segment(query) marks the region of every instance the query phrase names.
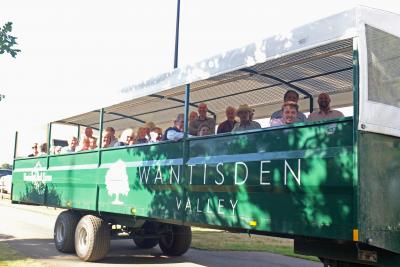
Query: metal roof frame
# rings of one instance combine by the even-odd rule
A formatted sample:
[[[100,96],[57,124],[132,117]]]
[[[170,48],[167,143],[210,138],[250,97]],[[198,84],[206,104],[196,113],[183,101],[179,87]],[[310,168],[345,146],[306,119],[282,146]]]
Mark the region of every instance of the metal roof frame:
[[[327,48],[326,53],[318,54],[313,54],[314,59],[323,58],[342,52],[351,53],[352,47],[335,47],[335,43],[340,44],[341,40],[352,39],[359,36],[359,26],[363,21],[363,17],[373,13],[386,14],[390,12],[364,7],[355,8],[294,29],[288,33],[275,35],[259,42],[252,43],[244,47],[232,50],[191,65],[172,70],[166,73],[161,74],[141,83],[126,87],[119,91],[117,99],[110,98],[110,104],[106,107],[123,107],[126,103],[150,96],[177,102],[182,104],[162,109],[160,108],[135,114],[127,117],[135,117],[142,116],[139,120],[145,121],[148,114],[176,108],[183,107],[184,101],[169,94],[169,90],[183,92],[186,84],[195,84],[201,81],[211,81],[226,74],[237,71],[248,71],[250,76],[254,75],[275,80],[278,84],[262,86],[258,88],[252,88],[244,92],[234,92],[230,94],[232,96],[277,86],[285,85],[302,93],[307,98],[312,99],[312,94],[297,83],[312,79],[342,73],[347,75],[351,69],[351,65],[346,65],[341,68],[314,73],[307,77],[297,77],[293,79],[284,79],[271,74],[252,70],[248,70],[261,64],[281,59],[286,57],[293,58],[293,61],[283,62],[280,68],[286,68],[295,61],[299,64],[308,61],[307,57],[296,59],[297,54],[302,53],[306,55],[310,51],[324,45],[333,44],[332,48]],[[193,101],[189,105],[194,107],[202,101]],[[191,92],[198,90],[195,86],[191,86]],[[212,111],[214,116],[218,111]],[[219,97],[205,99],[219,99]]]

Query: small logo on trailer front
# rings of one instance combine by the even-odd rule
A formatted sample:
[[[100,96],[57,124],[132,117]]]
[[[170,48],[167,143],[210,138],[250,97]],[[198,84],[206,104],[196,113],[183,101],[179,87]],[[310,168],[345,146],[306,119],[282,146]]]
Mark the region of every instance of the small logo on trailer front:
[[[43,169],[39,161],[38,161],[32,171],[23,174],[24,178],[22,179],[27,182],[32,182],[34,187],[38,192],[39,194],[43,194],[45,189],[45,185],[47,181],[48,182],[52,181],[52,176],[50,175],[46,175],[46,171],[42,171]]]

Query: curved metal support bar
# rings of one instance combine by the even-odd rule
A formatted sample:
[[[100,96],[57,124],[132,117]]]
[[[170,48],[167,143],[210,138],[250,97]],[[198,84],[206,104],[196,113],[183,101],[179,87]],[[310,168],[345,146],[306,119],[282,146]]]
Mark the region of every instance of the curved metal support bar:
[[[156,97],[160,99],[165,99],[170,100],[184,104],[185,104],[185,101],[172,97],[166,97],[161,95],[155,94],[151,94],[150,97]],[[212,111],[208,110],[208,114],[209,112],[214,118],[215,121],[216,119],[216,113]],[[195,103],[193,103],[189,102],[189,106],[191,106],[197,108],[198,108],[197,102]],[[201,103],[200,101],[199,103]]]
[[[143,120],[139,119],[132,116],[128,116],[123,114],[112,112],[105,112],[105,113],[114,115],[122,117],[127,119],[131,119],[142,123],[147,123]]]
[[[53,123],[59,123],[68,124],[76,126],[80,126],[89,127],[96,130],[99,130],[99,128],[94,127],[91,125],[87,125],[70,122],[64,121],[57,121]]]
[[[134,115],[130,116],[118,113],[112,112],[103,112],[105,113],[113,115],[119,116],[123,118],[134,120],[144,124],[145,122],[146,124],[146,122],[140,119],[134,117]],[[106,122],[110,122],[119,120],[122,118],[119,118],[115,119],[111,119],[107,121],[103,121]],[[92,112],[97,112],[97,113],[101,112],[99,110],[96,110]],[[90,124],[93,125],[95,124]]]
[[[256,75],[258,75],[277,81],[285,85],[286,85],[296,91],[301,93],[307,97],[304,98],[309,98],[310,100],[310,114],[313,110],[313,96],[305,90],[291,83],[279,78],[272,75],[261,73],[257,73],[259,72],[246,68],[240,70],[242,71]]]

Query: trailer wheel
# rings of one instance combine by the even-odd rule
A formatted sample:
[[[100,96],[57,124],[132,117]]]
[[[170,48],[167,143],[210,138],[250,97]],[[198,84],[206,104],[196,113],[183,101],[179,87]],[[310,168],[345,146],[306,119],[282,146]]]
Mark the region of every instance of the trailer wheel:
[[[110,230],[106,222],[100,218],[92,215],[87,215],[82,217],[78,224],[76,228],[75,235],[75,247],[77,255],[81,260],[86,261],[97,261],[103,259],[107,254],[109,249],[110,243]]]
[[[159,239],[149,238],[144,238],[140,236],[135,236],[133,239],[134,242],[137,247],[143,249],[149,249],[154,247],[158,245],[159,241]]]
[[[81,216],[78,213],[71,210],[67,210],[60,213],[58,216],[54,226],[54,242],[57,250],[64,253],[73,252],[75,251],[74,239],[75,235],[75,230],[79,220]]]
[[[169,230],[166,234],[161,237],[159,241],[159,245],[164,254],[171,256],[179,256],[185,253],[190,247],[192,236],[191,227],[185,226],[171,225]]]

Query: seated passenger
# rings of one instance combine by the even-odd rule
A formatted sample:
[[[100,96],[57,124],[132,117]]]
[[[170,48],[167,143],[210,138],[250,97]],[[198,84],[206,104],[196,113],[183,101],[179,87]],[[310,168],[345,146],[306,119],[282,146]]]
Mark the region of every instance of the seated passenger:
[[[206,124],[202,124],[201,126],[200,124],[199,130],[197,135],[200,136],[206,136],[211,134],[211,130],[209,126]]]
[[[89,140],[89,150],[92,150],[97,149],[97,139],[94,137],[90,137]]]
[[[87,127],[86,129],[85,127],[85,137],[89,138],[93,137],[93,129],[91,127]]]
[[[297,92],[292,90],[288,90],[284,95],[284,103],[289,102],[289,101],[294,102],[297,104],[299,99],[299,96]],[[283,111],[282,109],[275,112],[271,115],[271,120],[274,119],[281,119],[283,116]],[[296,122],[302,122],[306,121],[306,117],[302,112],[298,112],[297,115]]]
[[[252,109],[252,110],[250,114],[250,121],[253,121],[253,118],[255,113],[255,109]],[[260,124],[261,123],[259,123],[256,121],[253,122],[259,126],[259,128],[262,128]]]
[[[116,137],[115,136],[115,129],[112,127],[107,127],[105,130],[105,131],[110,138],[110,142],[108,146],[106,147],[114,147],[114,146],[118,141]]]
[[[76,150],[77,151],[84,151],[89,150],[90,142],[90,141],[89,137],[85,136],[84,136],[81,141],[80,144]]]
[[[47,143],[42,143],[40,146],[40,151],[38,156],[46,156],[47,154]]]
[[[76,148],[78,144],[78,139],[74,136],[72,136],[68,141],[68,146],[62,148],[61,153],[71,153],[76,151]]]
[[[32,153],[27,156],[30,157],[35,157],[39,155],[39,149],[38,151],[39,146],[38,143],[34,143],[32,146]]]
[[[198,115],[196,111],[192,111],[191,113],[190,111],[189,118],[189,124],[193,121],[197,119],[198,117]]]
[[[174,126],[166,129],[164,133],[162,141],[163,140],[172,140],[177,141],[183,138],[184,136],[183,130],[184,124],[184,114],[182,113],[180,113],[174,121]]]
[[[135,144],[135,137],[134,130],[131,128],[126,128],[121,134],[119,141],[115,145],[115,147],[122,146],[126,146]]]
[[[331,100],[329,95],[325,93],[321,93],[318,97],[318,99],[319,111],[315,111],[311,113],[308,117],[308,121],[316,121],[329,119],[341,117],[344,117],[343,113],[339,111],[335,110],[331,110],[330,105]]]
[[[198,118],[193,121],[189,124],[189,133],[192,135],[197,135],[199,128],[200,125],[204,123],[208,124],[211,130],[212,134],[216,133],[215,132],[215,120],[206,116],[208,111],[207,106],[205,103],[200,103],[198,106],[198,114],[199,114]]]
[[[237,132],[244,131],[261,128],[260,124],[250,120],[250,115],[252,111],[252,109],[246,104],[242,104],[244,105],[240,105],[236,112],[236,113],[240,120],[239,122],[235,124],[234,129],[233,127],[232,132]]]
[[[217,129],[217,134],[231,132],[233,128],[237,122],[235,119],[236,114],[236,110],[234,107],[228,106],[226,109],[226,114],[227,120],[226,120],[220,124],[219,125]]]
[[[137,134],[136,143],[139,144],[148,143],[148,139],[149,129],[148,127],[139,127],[138,132],[137,130]]]
[[[159,127],[155,127],[151,133],[150,134],[152,138],[152,142],[157,142],[161,141],[163,136],[163,132],[161,128]]]
[[[287,103],[286,101],[282,107],[283,113],[283,117],[279,119],[273,119],[271,118],[270,122],[270,126],[277,126],[289,124],[296,122],[297,122],[298,114],[298,107],[297,103],[292,101],[288,101]]]
[[[60,146],[54,146],[52,147],[51,148],[51,154],[56,155],[61,153],[62,147]]]
[[[151,134],[154,130],[156,127],[155,123],[151,121],[145,123],[145,127],[148,128],[147,134],[146,139],[147,137],[148,142],[155,142],[152,138]]]
[[[102,139],[102,143],[101,148],[106,148],[113,147],[109,144],[111,144],[111,132],[108,132],[104,131],[103,134]]]

